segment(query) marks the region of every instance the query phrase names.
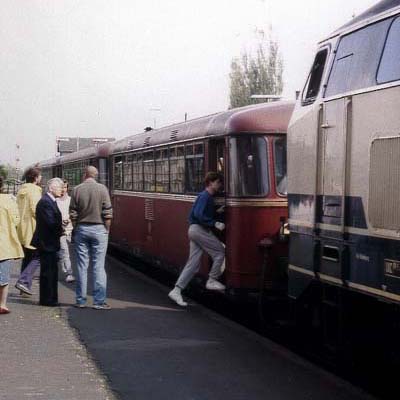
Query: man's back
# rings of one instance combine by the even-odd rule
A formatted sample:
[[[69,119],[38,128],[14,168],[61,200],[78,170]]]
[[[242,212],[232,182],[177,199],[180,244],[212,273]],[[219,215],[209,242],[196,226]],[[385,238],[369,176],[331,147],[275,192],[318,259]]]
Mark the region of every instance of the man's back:
[[[97,182],[92,178],[87,178],[83,183],[75,187],[72,194],[70,208],[70,212],[71,220],[78,224],[82,223],[85,224],[103,224],[104,220],[112,218],[112,206],[107,188],[103,185]]]

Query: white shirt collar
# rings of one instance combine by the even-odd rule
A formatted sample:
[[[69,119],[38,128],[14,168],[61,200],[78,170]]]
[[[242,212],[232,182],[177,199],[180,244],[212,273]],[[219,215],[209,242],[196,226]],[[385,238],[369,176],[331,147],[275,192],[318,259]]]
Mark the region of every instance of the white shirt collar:
[[[56,201],[56,198],[51,194],[53,193],[47,192],[47,195],[54,201]]]

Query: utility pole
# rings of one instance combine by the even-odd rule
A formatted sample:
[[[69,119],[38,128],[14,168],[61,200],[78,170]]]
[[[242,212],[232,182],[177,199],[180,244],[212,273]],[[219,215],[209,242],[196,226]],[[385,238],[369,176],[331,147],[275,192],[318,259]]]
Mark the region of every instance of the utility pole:
[[[156,129],[156,116],[157,115],[153,114],[153,129]],[[149,111],[156,113],[154,112],[159,112],[162,110],[159,108],[150,108]]]
[[[16,146],[15,165],[16,179],[18,182],[19,178],[19,168],[20,156],[19,154],[20,150],[20,146],[17,142]]]

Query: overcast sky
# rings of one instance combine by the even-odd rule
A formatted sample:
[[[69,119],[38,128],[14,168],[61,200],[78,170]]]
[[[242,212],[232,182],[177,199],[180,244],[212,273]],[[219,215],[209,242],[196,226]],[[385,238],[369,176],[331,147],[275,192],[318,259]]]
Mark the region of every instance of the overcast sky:
[[[295,90],[301,88],[310,67],[317,42],[330,32],[376,2],[375,0],[265,0],[30,0],[0,0],[0,162],[15,163],[17,142],[22,166],[54,156],[56,136],[113,136],[119,138],[142,131],[145,126],[153,125],[154,117],[158,126],[182,121],[186,111],[190,119],[228,108],[230,61],[245,48],[251,46],[255,30],[272,26],[274,38],[279,42],[285,65],[285,96],[293,99]]]

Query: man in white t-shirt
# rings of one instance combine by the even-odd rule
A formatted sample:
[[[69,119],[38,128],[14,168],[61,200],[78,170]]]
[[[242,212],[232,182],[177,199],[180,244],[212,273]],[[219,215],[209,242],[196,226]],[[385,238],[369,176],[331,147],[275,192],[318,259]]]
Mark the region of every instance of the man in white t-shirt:
[[[64,179],[63,191],[62,196],[56,199],[57,204],[60,211],[62,215],[63,226],[64,230],[64,234],[60,238],[60,250],[58,254],[59,266],[66,275],[66,282],[70,283],[76,281],[72,270],[69,249],[69,245],[71,242],[71,235],[73,229],[69,214],[69,209],[71,198],[68,194],[68,182]]]

